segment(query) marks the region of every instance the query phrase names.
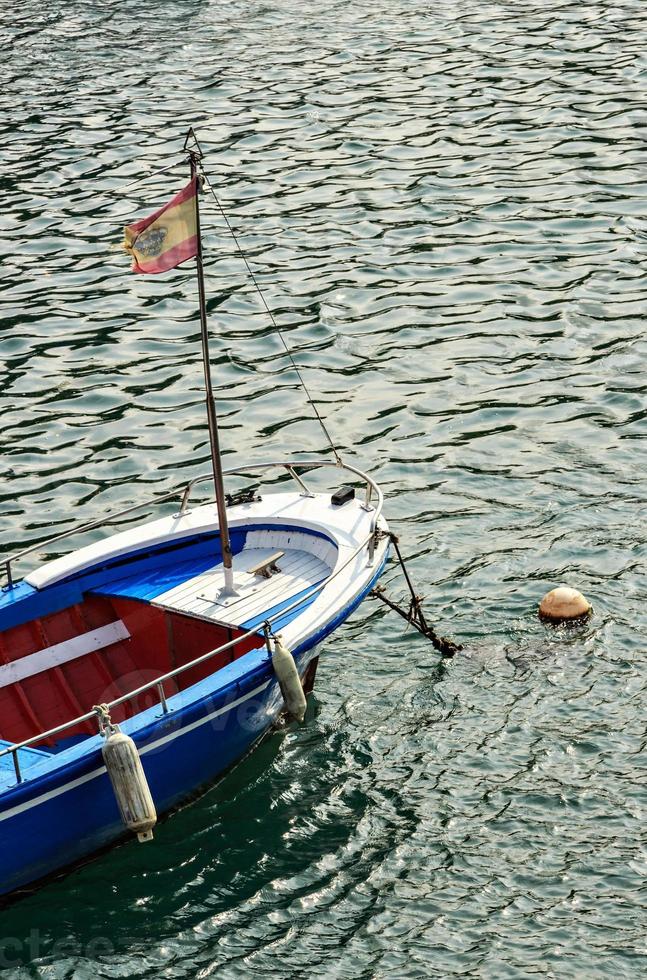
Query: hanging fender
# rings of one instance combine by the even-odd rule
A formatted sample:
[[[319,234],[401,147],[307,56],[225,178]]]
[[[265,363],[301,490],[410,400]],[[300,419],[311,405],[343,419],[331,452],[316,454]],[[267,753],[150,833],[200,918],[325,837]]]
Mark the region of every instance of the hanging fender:
[[[286,708],[291,717],[300,722],[304,719],[306,708],[306,699],[301,681],[292,653],[282,642],[280,636],[274,636],[274,650],[272,654],[272,665],[280,686]]]
[[[103,705],[97,707],[100,719],[101,732],[105,740],[102,746],[102,755],[124,825],[135,834],[141,843],[153,839],[153,828],[157,821],[156,809],[137,748],[132,738],[121,731],[118,726],[113,724],[107,711],[107,706]]]

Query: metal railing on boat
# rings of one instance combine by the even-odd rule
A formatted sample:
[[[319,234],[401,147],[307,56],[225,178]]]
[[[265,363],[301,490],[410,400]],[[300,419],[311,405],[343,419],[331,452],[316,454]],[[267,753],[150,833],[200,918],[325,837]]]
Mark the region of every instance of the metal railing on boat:
[[[299,461],[290,459],[230,468],[224,475],[248,475],[265,469],[284,468],[296,482],[304,496],[314,496],[296,470],[297,467],[305,472],[324,467],[347,470],[365,482],[364,509],[373,513],[369,532],[341,565],[335,568],[328,577],[289,605],[265,620],[262,631],[270,654],[270,641],[272,624],[305,603],[322,591],[367,547],[368,563],[372,564],[378,528],[377,523],[383,509],[383,494],[379,486],[371,477],[347,463],[328,460]],[[14,587],[11,575],[11,563],[52,543],[82,532],[108,525],[136,511],[177,497],[182,494],[178,517],[188,512],[188,504],[192,490],[198,483],[207,481],[213,477],[209,474],[196,477],[183,487],[143,503],[109,515],[105,519],[78,526],[2,560],[7,574],[8,584],[2,588],[6,590]],[[185,672],[234,647],[254,635],[261,636],[261,630],[253,629],[179,667],[123,695],[107,704],[110,710],[156,688],[163,714],[170,711],[164,689],[164,684]],[[97,711],[91,710],[58,726],[0,750],[0,758],[12,754],[17,783],[23,782],[18,754],[20,750],[52,738],[73,727],[98,717]],[[375,505],[371,502],[375,493]]]
[[[211,480],[214,476],[210,473],[197,476],[181,487],[141,503],[107,515],[103,518],[76,526],[37,543],[21,551],[0,559],[0,566],[4,566],[6,581],[3,590],[12,589],[14,585],[12,566],[17,561],[54,543],[84,532],[111,525],[139,511],[182,496],[178,516],[183,516],[188,510],[189,499],[193,489],[197,484]],[[294,460],[288,459],[234,467],[224,471],[224,475],[228,476],[252,474],[261,470],[283,468],[297,484],[304,495],[313,496],[300,475],[296,471],[297,467],[305,472],[325,467],[347,470],[365,482],[365,500],[363,506],[368,509],[376,509],[376,518],[382,510],[383,496],[379,487],[371,477],[347,463],[330,460]],[[372,508],[372,501],[373,491],[377,497],[377,506]]]

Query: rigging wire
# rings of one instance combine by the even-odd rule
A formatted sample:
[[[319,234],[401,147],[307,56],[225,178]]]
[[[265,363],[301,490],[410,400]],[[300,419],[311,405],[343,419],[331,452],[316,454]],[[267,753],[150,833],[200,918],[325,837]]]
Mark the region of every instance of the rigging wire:
[[[248,274],[257,292],[275,330],[279,337],[296,375],[317,420],[328,442],[337,462],[341,464],[341,458],[337,448],[333,441],[315,402],[312,397],[300,370],[268,304],[235,232],[219,199],[207,175],[201,165],[201,177],[211,193],[232,238],[239,254],[245,265]]]
[[[182,160],[176,160],[173,164],[157,170],[146,173],[125,185],[118,187],[119,193],[121,195],[123,191],[126,191],[154,177],[167,173],[175,168]]]

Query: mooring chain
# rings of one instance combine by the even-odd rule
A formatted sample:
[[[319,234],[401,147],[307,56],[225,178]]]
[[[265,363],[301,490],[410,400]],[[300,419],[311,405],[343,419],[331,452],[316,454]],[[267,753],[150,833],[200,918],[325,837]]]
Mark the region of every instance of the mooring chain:
[[[461,650],[462,646],[443,636],[439,636],[433,627],[427,621],[422,608],[423,597],[417,594],[415,590],[399,546],[399,538],[392,532],[386,532],[393,546],[410,592],[410,601],[408,611],[386,596],[382,587],[377,586],[372,590],[371,595],[379,599],[400,615],[410,624],[431,641],[435,649],[444,657],[452,657]]]

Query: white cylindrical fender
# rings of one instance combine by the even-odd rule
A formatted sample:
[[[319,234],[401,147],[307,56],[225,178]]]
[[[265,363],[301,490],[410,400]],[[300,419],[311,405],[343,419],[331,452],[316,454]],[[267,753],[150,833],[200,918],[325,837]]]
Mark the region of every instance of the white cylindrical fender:
[[[306,708],[306,699],[293,655],[281,642],[281,636],[275,637],[274,651],[272,657],[272,664],[279,683],[287,711],[295,719],[301,723],[304,719]]]
[[[114,730],[107,736],[102,748],[103,757],[124,824],[130,830],[136,834],[140,842],[151,840],[153,836],[152,829],[157,821],[156,809],[137,749],[133,739],[118,730]]]

